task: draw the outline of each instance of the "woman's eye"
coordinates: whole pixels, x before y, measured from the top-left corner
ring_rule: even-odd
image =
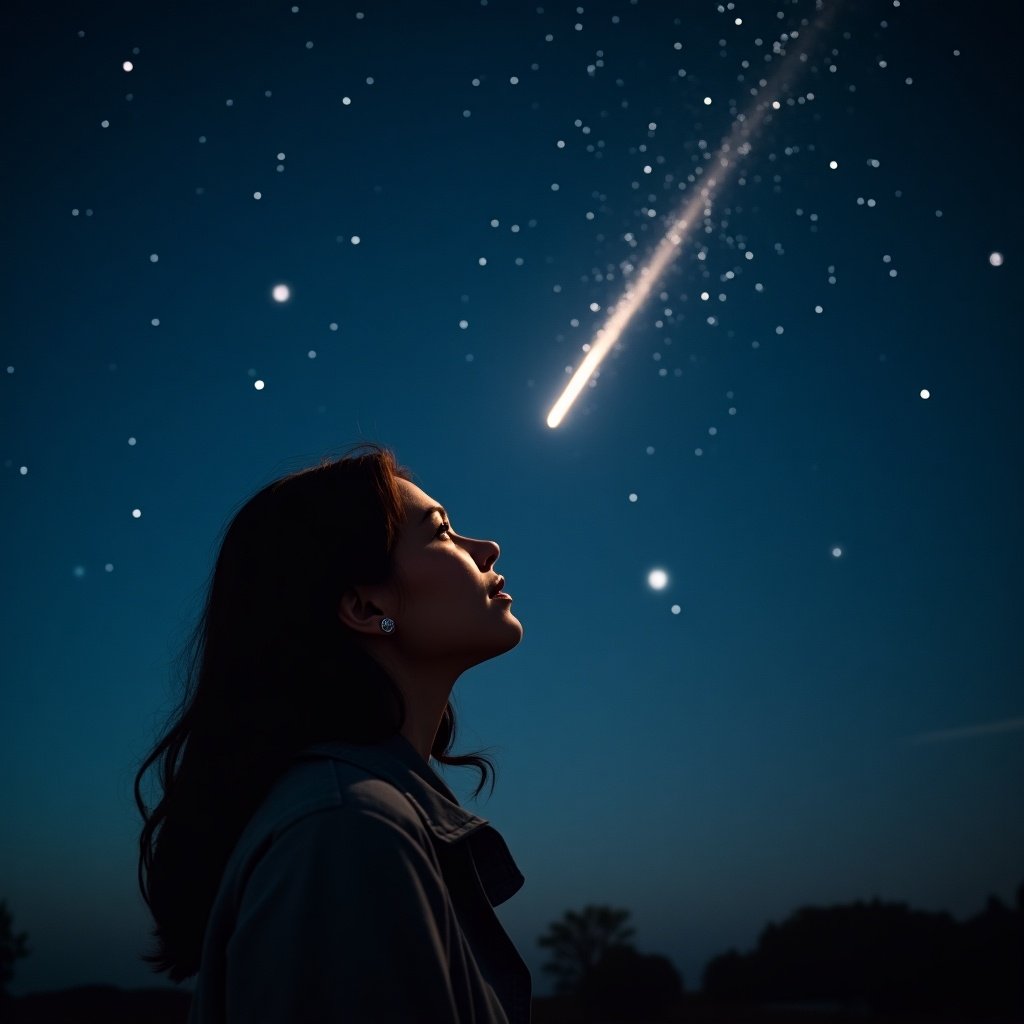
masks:
[[[438,530],[436,535],[439,536],[446,531],[450,531],[450,524],[444,522]]]

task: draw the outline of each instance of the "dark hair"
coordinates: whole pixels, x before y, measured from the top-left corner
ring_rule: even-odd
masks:
[[[362,744],[380,742],[400,732],[407,715],[399,686],[336,615],[341,596],[351,585],[393,583],[401,596],[405,593],[393,555],[404,513],[398,478],[412,479],[412,472],[396,463],[392,450],[366,441],[335,458],[276,479],[245,502],[228,525],[208,584],[202,613],[176,663],[185,665],[184,694],[167,728],[135,776],[135,798],[144,820],[140,841],[139,886],[156,922],[157,950],[140,958],[178,983],[199,971],[204,930],[226,861],[246,824],[294,753],[313,742],[335,739]],[[430,754],[444,765],[475,766],[482,775],[473,796],[478,796],[494,766],[485,756],[448,754],[457,727],[451,700],[447,703]],[[162,758],[158,768],[163,794],[150,816],[140,796],[140,782],[150,765]]]

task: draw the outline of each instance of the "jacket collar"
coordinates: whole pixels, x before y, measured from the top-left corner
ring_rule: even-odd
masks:
[[[400,732],[385,740],[368,746],[341,741],[325,741],[304,748],[295,757],[323,756],[358,766],[391,783],[401,792],[412,798],[432,833],[442,842],[451,843],[490,822],[461,807],[455,794]]]
[[[452,791],[400,732],[384,741],[369,745],[355,744],[343,741],[329,741],[313,744],[294,755],[294,759],[309,757],[325,757],[355,765],[392,784],[411,801],[437,841],[449,845],[467,836],[473,862],[491,906],[498,906],[520,890],[525,881],[502,836],[484,819],[463,808]]]

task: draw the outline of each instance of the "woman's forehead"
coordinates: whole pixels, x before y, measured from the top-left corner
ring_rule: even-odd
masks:
[[[412,482],[399,477],[398,483],[403,495],[403,500],[407,518],[418,522],[427,508],[431,506],[436,506],[440,503]]]

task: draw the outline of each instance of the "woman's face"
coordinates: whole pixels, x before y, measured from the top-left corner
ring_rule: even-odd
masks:
[[[405,506],[405,519],[394,554],[406,588],[405,604],[389,603],[385,612],[396,621],[394,634],[382,634],[378,621],[374,628],[388,641],[416,660],[448,665],[459,671],[515,648],[523,636],[523,627],[512,611],[512,600],[492,596],[499,574],[493,567],[501,552],[497,542],[472,538],[455,532],[455,522],[435,507],[440,504],[410,481],[398,479]]]

